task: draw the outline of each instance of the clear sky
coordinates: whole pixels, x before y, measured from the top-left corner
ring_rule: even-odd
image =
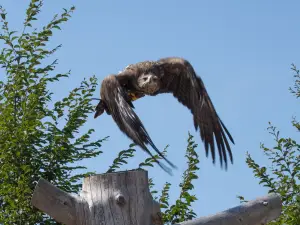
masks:
[[[73,5],[77,8],[70,21],[62,26],[62,31],[56,31],[51,41],[51,46],[62,44],[62,49],[55,55],[59,60],[58,73],[72,70],[71,78],[63,80],[60,84],[50,88],[55,94],[54,100],[62,98],[85,77],[95,75],[101,80],[110,73],[116,73],[131,63],[147,60],[154,60],[169,56],[179,56],[189,60],[203,80],[206,86],[219,115],[233,136],[236,143],[233,147],[234,165],[230,165],[228,171],[221,170],[219,164],[213,165],[210,158],[206,158],[204,150],[199,134],[195,132],[191,113],[169,94],[155,97],[146,97],[135,102],[136,110],[157,147],[161,149],[170,144],[168,158],[179,166],[171,178],[158,167],[149,170],[149,177],[153,177],[158,190],[167,181],[172,183],[171,192],[171,202],[174,202],[179,193],[178,185],[181,180],[182,173],[186,167],[184,156],[187,143],[188,131],[195,136],[195,141],[199,144],[198,149],[201,169],[198,173],[200,179],[195,182],[194,192],[199,199],[193,206],[198,216],[208,215],[237,205],[239,201],[235,196],[244,195],[248,200],[267,194],[267,190],[260,185],[245,162],[247,150],[257,162],[263,165],[268,163],[259,147],[262,141],[270,147],[273,143],[272,138],[267,132],[268,121],[272,121],[281,131],[283,135],[295,137],[296,133],[290,124],[291,117],[299,114],[299,107],[296,99],[289,93],[288,88],[293,85],[293,73],[290,69],[292,62],[300,67],[299,53],[300,45],[300,26],[299,1],[293,0],[287,2],[275,0],[231,1],[212,0],[208,1],[192,0],[188,1],[164,0],[141,1],[137,0],[123,1],[57,1],[45,1],[42,12],[39,17],[39,23],[45,24],[57,13]],[[94,159],[85,160],[81,163],[99,174],[105,171],[119,151],[127,148],[131,141],[121,133],[110,116],[104,115],[95,120],[91,114],[83,131],[94,127],[93,139],[110,136],[109,141],[105,142],[102,149],[105,153]],[[25,11],[29,1],[1,0],[1,4],[7,9],[10,28],[21,29]],[[136,168],[139,162],[149,156],[138,150],[137,155],[126,168]],[[99,87],[94,97],[98,97]]]

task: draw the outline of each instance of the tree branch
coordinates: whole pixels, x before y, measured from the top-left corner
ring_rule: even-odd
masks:
[[[263,225],[279,217],[281,213],[282,207],[282,203],[279,195],[275,194],[272,194],[267,196],[261,197],[238,206],[218,213],[214,215],[203,217],[189,221],[185,221],[176,225]]]

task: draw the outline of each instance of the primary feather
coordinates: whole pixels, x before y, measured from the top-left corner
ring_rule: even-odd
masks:
[[[191,64],[187,60],[180,58],[176,58],[165,58],[158,61],[165,71],[161,78],[162,82],[162,85],[159,93],[164,93],[168,92],[173,94],[178,100],[181,103],[189,109],[193,115],[194,125],[196,130],[200,127],[200,135],[205,147],[207,156],[210,148],[212,155],[213,163],[215,163],[215,149],[216,147],[214,141],[216,141],[219,155],[221,167],[225,162],[225,168],[227,168],[228,159],[227,158],[227,154],[229,154],[230,161],[233,162],[232,152],[226,136],[234,143],[234,141],[227,129],[220,119],[207,92],[203,82],[199,76],[197,76]]]

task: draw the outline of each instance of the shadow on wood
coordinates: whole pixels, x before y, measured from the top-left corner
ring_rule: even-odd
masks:
[[[41,178],[36,186],[32,199],[32,205],[49,215],[57,221],[67,225],[90,225],[107,224],[111,225],[116,224],[129,225],[154,225],[163,224],[161,216],[159,204],[153,200],[149,190],[148,179],[148,173],[144,170],[134,170],[130,171],[102,174],[88,177],[84,179],[82,191],[79,196],[67,193],[59,189],[47,181]],[[271,221],[279,217],[281,213],[282,205],[280,197],[274,194],[259,198],[241,205],[213,215],[181,223],[181,225],[261,225]]]

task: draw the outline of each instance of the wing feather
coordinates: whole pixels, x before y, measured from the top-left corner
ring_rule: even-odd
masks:
[[[162,66],[164,74],[162,76],[162,86],[159,93],[167,93],[165,92],[173,93],[173,96],[177,98],[180,103],[189,108],[193,116],[194,124],[196,131],[200,128],[200,136],[204,144],[207,157],[210,149],[212,156],[213,163],[215,163],[215,150],[217,146],[221,167],[225,162],[225,167],[227,170],[227,160],[228,162],[227,154],[229,154],[230,161],[233,163],[233,159],[231,149],[227,137],[228,137],[233,144],[234,141],[228,130],[220,119],[208,94],[203,82],[199,76],[197,76],[191,64],[187,60],[176,57],[171,57],[158,60],[159,65]]]
[[[110,75],[105,78],[102,83],[101,88],[101,100],[105,103],[108,110],[121,131],[134,141],[134,143],[138,145],[152,157],[159,165],[163,169],[167,172],[172,173],[170,169],[153,157],[152,153],[148,149],[146,146],[148,144],[165,160],[174,168],[177,168],[169,160],[164,157],[154,144],[141,121],[135,112],[134,112],[132,103],[128,97],[126,91],[120,84],[118,80],[115,75]]]

